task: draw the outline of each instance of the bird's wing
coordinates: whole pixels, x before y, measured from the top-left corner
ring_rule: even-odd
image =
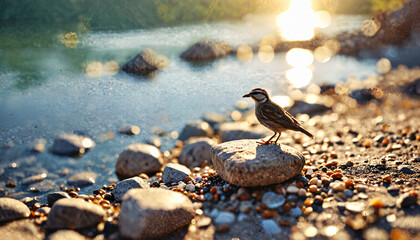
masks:
[[[280,107],[280,106],[268,104],[265,104],[260,107],[261,112],[262,110],[262,114],[267,120],[268,121],[273,121],[286,128],[293,129],[299,129],[299,122],[289,113]]]

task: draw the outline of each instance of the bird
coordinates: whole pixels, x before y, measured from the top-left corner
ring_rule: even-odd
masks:
[[[274,132],[274,135],[270,137],[269,141],[260,140],[263,145],[272,143],[270,142],[278,133],[278,136],[274,142],[276,145],[280,137],[282,132],[289,130],[299,131],[303,133],[312,138],[314,138],[313,135],[301,127],[301,123],[283,108],[271,100],[266,90],[261,88],[253,88],[249,93],[244,95],[243,98],[250,97],[255,101],[255,114],[258,120],[261,124],[269,129]]]

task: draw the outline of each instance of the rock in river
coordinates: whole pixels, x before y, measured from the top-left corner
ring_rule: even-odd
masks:
[[[92,149],[95,145],[94,141],[88,137],[80,135],[72,134],[62,134],[55,138],[54,141],[51,151],[56,154],[61,155],[80,155],[84,154],[87,150]]]
[[[181,58],[182,58],[189,61],[199,61],[215,59],[224,56],[232,51],[232,49],[229,43],[224,41],[203,41],[196,43],[188,49],[181,54]]]
[[[150,239],[164,236],[171,232],[188,224],[194,217],[195,213],[193,205],[190,199],[181,193],[159,188],[152,188],[148,189],[132,189],[124,196],[122,201],[119,225],[119,230],[122,237],[133,239]]]
[[[237,141],[226,142],[213,147],[211,155],[214,167],[219,175],[228,182],[235,185],[251,187],[256,186],[264,186],[283,182],[300,173],[305,163],[305,159],[303,155],[295,149],[286,145],[275,145],[277,144],[262,145],[258,144],[256,140],[235,140]]]
[[[82,187],[94,184],[95,182],[96,174],[93,172],[80,172],[82,173],[77,173],[69,178],[67,181],[68,184],[74,186],[78,187]]]
[[[180,163],[190,168],[199,167],[203,164],[211,165],[212,164],[210,155],[210,151],[212,146],[216,145],[216,142],[209,138],[196,138],[189,141],[184,145],[178,158],[179,162]]]
[[[214,133],[213,129],[212,129],[208,123],[201,120],[194,120],[196,121],[191,121],[187,123],[185,127],[183,129],[179,137],[179,139],[183,141],[186,140],[191,137],[200,137],[198,136],[207,137],[211,137]]]
[[[172,163],[168,163],[165,167],[163,172],[162,175],[162,180],[165,184],[168,183],[173,183],[173,182],[177,183],[177,182],[185,180],[191,173],[191,171],[185,166],[180,164]]]
[[[125,193],[134,188],[149,188],[149,185],[147,181],[146,180],[139,177],[134,177],[122,181],[120,182],[113,188],[112,193],[116,201],[121,201]]]
[[[30,215],[30,211],[28,207],[23,203],[22,202],[15,199],[3,197],[4,198],[0,198],[0,223],[19,219],[28,217]]]
[[[154,146],[146,144],[136,143],[137,144],[132,144],[125,148],[123,152],[120,155],[116,164],[116,173],[121,177],[131,177],[136,176],[142,173],[148,174],[160,171],[163,165],[164,161],[161,153],[159,149]]]
[[[93,226],[97,224],[102,221],[105,214],[105,211],[99,206],[81,199],[69,198],[71,199],[63,198],[56,201],[51,209],[47,222],[47,229],[59,229],[63,228],[68,229],[78,229]]]
[[[159,69],[163,69],[167,67],[169,65],[169,61],[167,57],[162,55],[157,54],[156,52],[151,49],[146,49],[140,53],[122,67],[122,70],[126,72],[131,74],[142,75],[146,75],[151,73]]]

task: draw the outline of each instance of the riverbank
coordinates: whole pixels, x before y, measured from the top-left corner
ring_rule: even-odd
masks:
[[[195,217],[188,225],[164,237],[171,239],[221,239],[230,238],[251,239],[262,238],[269,239],[288,238],[293,239],[324,238],[407,239],[419,237],[420,231],[416,222],[420,221],[420,208],[418,204],[420,164],[419,157],[420,126],[418,122],[420,104],[418,87],[419,69],[409,69],[402,66],[380,77],[375,90],[363,91],[354,88],[356,84],[325,86],[317,97],[320,104],[331,102],[330,109],[322,112],[313,111],[314,115],[298,114],[298,118],[305,121],[304,127],[315,135],[314,141],[297,133],[282,134],[280,144],[288,145],[302,152],[307,161],[301,176],[280,184],[263,187],[248,188],[231,185],[219,177],[208,161],[209,167],[192,167],[188,178],[174,184],[165,184],[162,180],[163,172],[140,175],[151,188],[164,188],[183,193],[193,202]],[[80,198],[86,203],[97,205],[105,211],[103,218],[91,226],[78,226],[72,234],[80,238],[117,239],[121,236],[121,205],[111,193],[115,185],[108,185],[91,193],[77,188],[62,187],[64,198]],[[41,239],[45,236],[59,235],[61,230],[56,231],[47,225],[51,206],[45,197],[22,200],[31,210],[27,219],[5,222],[0,228],[1,236],[10,236],[14,239],[25,238]],[[240,115],[233,124],[239,126],[244,119],[251,126],[242,130],[241,136],[260,131],[252,127],[255,123],[251,109],[249,115],[245,110],[237,111]],[[165,161],[175,163],[181,160],[183,142],[178,142],[177,147],[163,156]],[[208,133],[213,140],[220,143],[221,135]],[[239,136],[237,127],[234,135],[224,132],[224,136]],[[170,223],[177,219],[165,219]],[[305,111],[315,106],[310,104]],[[64,218],[59,221],[71,221]],[[81,213],[80,218],[87,217]]]

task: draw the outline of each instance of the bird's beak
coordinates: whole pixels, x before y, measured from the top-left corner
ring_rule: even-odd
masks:
[[[248,97],[250,97],[252,95],[249,93],[245,95],[243,95],[243,98]]]

